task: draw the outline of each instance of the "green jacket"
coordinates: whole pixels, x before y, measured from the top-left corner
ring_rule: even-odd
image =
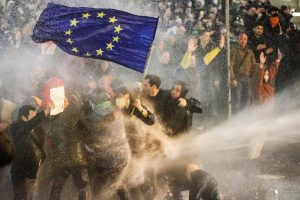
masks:
[[[241,48],[243,47],[237,46],[232,49],[230,53],[230,64],[229,68],[230,72],[230,76],[231,80],[235,80],[241,77],[249,77],[251,74],[251,69],[252,67],[256,62],[255,56],[253,52],[250,48],[246,47],[246,49]]]

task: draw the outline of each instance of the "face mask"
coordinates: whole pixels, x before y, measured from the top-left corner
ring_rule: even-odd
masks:
[[[274,27],[279,24],[279,17],[277,16],[273,17],[270,17],[270,22],[272,27]]]

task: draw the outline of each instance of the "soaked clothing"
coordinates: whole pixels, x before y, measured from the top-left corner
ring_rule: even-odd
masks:
[[[191,176],[190,190],[189,199],[192,200],[219,200],[221,199],[218,191],[217,184],[215,178],[205,171],[200,169],[198,170],[193,172]]]
[[[52,171],[53,183],[51,187],[50,196],[50,200],[59,200],[64,185],[68,177],[72,175],[74,182],[76,187],[79,192],[79,196],[83,197],[80,199],[85,199],[83,190],[86,184],[81,177],[81,173],[83,169],[86,165],[86,158],[85,153],[83,147],[83,137],[82,133],[78,128],[78,123],[80,118],[81,108],[81,103],[74,95],[69,97],[69,104],[62,113],[54,116],[51,116],[46,125],[47,130],[48,140],[50,140],[49,157],[52,163]]]
[[[170,93],[169,90],[167,90],[159,89],[159,91],[156,96],[148,96],[147,98],[150,102],[151,103],[153,104],[154,110],[155,113],[160,114],[160,113],[164,107],[165,103],[167,99],[168,94]]]
[[[44,120],[47,119],[43,111],[40,111],[34,118],[29,121],[25,122],[26,121],[19,120],[10,127],[10,130],[16,153],[12,165],[11,169],[12,181],[23,180],[27,178],[31,179],[35,179],[38,167],[39,160],[37,156],[37,149],[34,144],[31,137],[31,130]]]
[[[145,151],[146,135],[143,129],[145,124],[149,126],[153,125],[155,122],[155,118],[153,113],[149,111],[146,107],[142,105],[142,106],[148,113],[147,117],[144,117],[142,113],[138,109],[134,107],[132,100],[129,106],[124,112],[125,122],[125,127],[126,133],[130,148],[132,157],[129,162],[124,175],[123,181],[124,185],[122,190],[121,188],[118,193],[121,199],[135,199],[139,200],[143,199],[147,199],[146,196],[154,196],[154,194],[151,194],[150,189],[154,182],[154,178],[144,171],[145,167],[142,163],[138,162],[140,158],[145,155]],[[138,120],[136,120],[131,117],[131,112]],[[146,185],[151,186],[147,188],[146,189]],[[134,109],[133,113],[132,113],[133,107]]]
[[[34,182],[27,180],[28,179],[35,180],[37,172],[40,158],[38,152],[38,148],[33,140],[33,128],[39,125],[42,121],[47,119],[43,111],[41,111],[33,118],[29,121],[24,121],[20,119],[10,127],[10,130],[16,153],[15,158],[12,163],[11,170],[11,175],[14,192],[14,200],[26,200],[28,191],[29,185],[33,185]]]
[[[79,200],[86,200],[86,194],[84,190],[87,184],[87,182],[83,180],[82,176],[82,172],[80,168],[74,168],[72,169],[64,169],[66,170],[56,172],[56,177],[53,182],[52,185],[50,195],[50,200],[58,200],[62,199],[60,197],[67,179],[70,176],[68,175],[72,175],[73,181],[75,185],[79,191]]]
[[[50,117],[47,125],[49,129],[47,133],[50,140],[50,155],[53,159],[53,172],[62,170],[75,168],[79,167],[83,167],[86,165],[86,161],[85,154],[83,150],[83,137],[82,133],[78,128],[78,123],[80,118],[81,108],[81,103],[76,99],[70,97],[69,102],[69,106],[61,113],[57,115]]]
[[[183,107],[178,106],[178,99],[173,99],[170,95],[166,104],[165,107],[162,119],[162,121],[165,126],[167,130],[167,134],[170,136],[175,136],[184,133],[188,133],[192,126],[192,121],[193,113],[201,113],[202,111],[201,107],[201,103],[197,100],[193,98],[189,99],[187,99],[187,106]]]
[[[162,120],[168,132],[168,135],[173,136],[183,133],[186,133],[191,128],[192,124],[192,113],[188,106],[184,107],[182,107],[178,106],[178,99],[174,100],[170,96],[165,107],[165,111]]]
[[[186,165],[181,164],[173,165],[164,171],[164,173],[168,178],[168,184],[173,196],[174,200],[179,200],[181,191],[189,190],[189,200],[221,200],[218,192],[217,183],[214,177],[205,171],[201,169],[195,170],[191,175],[191,182],[186,177]]]
[[[130,149],[126,137],[123,119],[121,112],[115,112],[111,111],[105,115],[101,112],[97,112],[97,108],[82,115],[80,123],[83,130],[86,133],[85,138],[85,147],[88,164],[88,172],[92,193],[92,199],[110,199],[110,196],[115,194],[116,192],[115,184],[121,173],[127,165],[130,155]]]
[[[93,117],[94,112],[87,115],[85,119],[82,119],[82,123],[87,131],[87,135],[85,140],[86,144],[85,146],[87,151],[88,161],[89,167],[96,168],[112,168],[120,166],[123,166],[126,161],[129,157],[129,148],[126,137],[125,132],[123,120],[122,116],[118,119],[114,119],[114,115],[110,114],[101,119],[100,117],[98,118]]]
[[[153,113],[149,111],[146,107],[142,105],[142,106],[148,113],[147,117],[144,117],[142,113],[138,109],[134,107],[133,102],[131,101],[129,106],[125,111],[124,109],[125,129],[127,138],[130,148],[132,156],[141,156],[143,153],[143,147],[145,138],[145,134],[141,131],[143,124],[140,123],[140,121],[147,125],[152,126],[155,122],[155,118]],[[138,119],[140,120],[136,121],[131,117],[131,113]]]
[[[155,118],[153,113],[149,111],[146,107],[142,105],[143,108],[148,112],[148,116],[146,117],[143,116],[142,112],[141,112],[136,108],[135,107],[132,100],[131,99],[129,106],[125,111],[125,112],[127,116],[131,115],[132,110],[133,112],[132,114],[142,121],[147,125],[153,125],[155,122]]]
[[[147,106],[149,106],[150,110],[153,111],[154,114],[157,120],[160,121],[163,114],[165,108],[166,102],[170,93],[170,90],[167,90],[159,89],[159,91],[156,96],[147,96],[142,99],[142,101],[146,103]]]

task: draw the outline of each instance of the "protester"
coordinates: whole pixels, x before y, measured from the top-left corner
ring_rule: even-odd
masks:
[[[21,199],[27,199],[28,189],[28,184],[27,179],[36,179],[37,170],[38,170],[39,161],[36,155],[36,148],[34,141],[34,137],[31,132],[36,126],[44,120],[46,120],[48,115],[50,111],[49,107],[42,111],[40,111],[37,115],[35,107],[29,105],[25,105],[19,109],[18,118],[16,122],[11,125],[10,130],[16,151],[16,156],[12,164],[11,171],[12,182],[14,187],[14,199],[18,200]]]
[[[249,46],[253,52],[255,56],[257,64],[258,62],[259,64],[259,56],[261,52],[268,53],[266,52],[271,52],[271,50],[272,49],[268,48],[268,40],[265,35],[264,32],[264,26],[262,23],[258,23],[254,25],[253,32],[250,33],[249,40]]]
[[[253,78],[252,93],[253,99],[253,103],[255,104],[259,104],[268,103],[273,105],[274,103],[274,92],[275,94],[273,83],[278,71],[279,65],[282,58],[282,55],[280,51],[278,51],[278,56],[276,60],[268,66],[265,65],[266,58],[263,53],[261,53],[259,66],[254,69]]]
[[[188,199],[192,199],[199,200],[203,199],[206,200],[220,200],[221,198],[218,189],[217,182],[213,176],[201,168],[197,165],[193,163],[189,163],[187,164],[181,160],[173,159],[175,160],[168,160],[164,162],[164,165],[159,167],[159,176],[163,175],[167,176],[167,184],[170,189],[171,195],[170,195],[172,199],[176,200],[185,199],[184,195],[185,191],[189,191],[188,195]]]
[[[166,103],[164,112],[162,120],[166,128],[167,135],[172,136],[177,136],[184,133],[188,133],[190,130],[192,126],[192,121],[193,113],[196,112],[201,113],[202,111],[200,102],[193,98],[187,100],[187,104],[185,107],[181,107],[177,104],[180,102],[180,98],[186,98],[187,90],[185,83],[180,81],[176,81],[173,85],[170,94]]]
[[[230,77],[234,95],[234,99],[233,106],[235,112],[239,111],[248,106],[250,102],[250,78],[252,66],[256,63],[255,56],[252,50],[248,46],[248,36],[244,33],[239,33],[239,45],[231,50],[231,62],[229,67],[230,73]]]
[[[169,92],[162,89],[160,89],[161,81],[161,80],[158,76],[150,74],[148,75],[146,75],[143,84],[143,89],[145,96],[146,94],[145,99],[148,100],[152,104],[154,113],[158,115],[156,116],[159,117],[164,108],[165,103],[166,103],[168,93]]]
[[[80,119],[82,103],[81,103],[79,98],[74,94],[69,94],[64,98],[66,98],[63,112],[49,118],[48,123],[50,131],[48,133],[48,138],[50,141],[49,159],[51,160],[52,164],[52,177],[53,181],[52,186],[50,190],[50,200],[59,200],[65,183],[68,177],[72,175],[72,177],[79,193],[78,198],[81,200],[86,200],[85,186],[88,184],[82,178],[83,171],[87,164],[86,159],[85,152],[83,148],[84,138],[83,133],[79,130],[78,125]]]
[[[200,98],[201,95],[199,91],[200,91],[200,84],[201,78],[200,73],[200,68],[198,64],[197,63],[197,59],[195,54],[192,54],[188,65],[187,68],[179,67],[176,68],[174,78],[175,81],[181,81],[185,83],[188,91],[187,95],[191,97]]]
[[[127,165],[130,157],[130,150],[128,142],[126,138],[123,116],[120,110],[116,106],[104,87],[98,87],[91,91],[85,110],[81,117],[80,122],[82,130],[85,134],[85,147],[87,156],[89,181],[92,193],[92,199],[100,198],[101,199],[109,199],[116,194],[117,189],[116,185],[121,174]]]
[[[197,47],[197,40],[189,39],[188,45],[187,52],[185,53],[181,62],[181,66],[184,68],[187,68],[190,61],[192,52],[195,52],[197,63],[198,71],[195,76],[200,76],[200,91],[195,92],[201,95],[197,94],[193,97],[199,98],[202,102],[203,100],[207,106],[207,109],[210,115],[215,116],[217,115],[218,111],[217,107],[218,103],[219,90],[220,86],[220,65],[216,62],[217,58],[224,46],[225,42],[225,36],[221,35],[219,46],[217,46],[212,42],[211,37],[211,33],[207,30],[202,32],[199,37],[199,44]]]
[[[88,164],[88,174],[93,198],[106,198],[106,191],[114,196],[118,193],[124,200],[135,191],[145,197],[148,191],[154,197],[156,192],[152,182],[154,173],[148,176],[142,173],[139,178],[150,179],[140,183],[147,183],[137,188],[127,187],[120,180],[123,172],[130,163],[130,156],[137,158],[152,147],[161,146],[160,141],[153,139],[146,142],[140,140],[138,128],[146,126],[148,131],[142,138],[151,137],[158,124],[162,123],[170,136],[188,132],[192,126],[191,121],[191,97],[195,97],[203,103],[203,115],[209,121],[217,121],[216,117],[229,109],[228,101],[227,71],[224,47],[225,40],[222,35],[225,22],[223,1],[190,0],[192,1],[175,0],[170,1],[164,0],[151,2],[144,0],[138,1],[138,5],[152,5],[143,9],[148,16],[158,12],[160,18],[152,53],[149,58],[148,72],[156,75],[147,75],[143,83],[145,96],[136,99],[124,91],[114,89],[115,68],[120,78],[129,77],[134,81],[137,75],[107,61],[93,62],[89,58],[80,59],[68,56],[57,48],[53,42],[48,42],[38,46],[31,41],[32,28],[46,2],[32,0],[25,4],[17,0],[1,1],[0,12],[0,56],[3,62],[0,72],[2,83],[0,108],[1,112],[0,127],[0,157],[3,164],[7,165],[15,154],[9,140],[4,133],[8,129],[11,122],[11,112],[15,107],[14,102],[19,107],[24,98],[39,91],[40,83],[47,77],[56,73],[69,78],[68,85],[75,91],[68,98],[70,104],[63,113],[46,120],[52,129],[53,134],[46,138],[43,148],[47,156],[41,167],[45,168],[49,166],[50,180],[42,173],[38,179],[44,179],[45,185],[54,180],[50,193],[51,199],[60,199],[67,176],[72,175],[81,199],[86,197],[85,191],[87,182],[82,179],[82,169]],[[233,1],[230,7],[230,41],[232,45],[238,36],[239,47],[232,47],[230,66],[234,113],[248,107],[251,95],[252,103],[260,105],[266,102],[272,102],[277,92],[292,86],[299,78],[299,32],[291,22],[292,10],[289,6],[283,6],[279,9],[272,6],[267,0],[256,1]],[[216,182],[213,177],[198,167],[197,177],[203,177],[193,181],[184,175],[187,164],[174,170],[168,177],[174,177],[178,174],[179,179],[174,179],[190,191],[190,198],[214,199],[201,192],[209,190],[217,198]],[[17,195],[26,193],[23,179],[28,174],[24,172],[23,176],[20,180],[13,176],[13,185],[20,188],[15,191]],[[78,149],[87,153],[87,162],[77,163],[77,156],[85,155],[80,153],[73,156],[78,143],[85,143],[84,149]],[[88,2],[89,7],[116,6],[116,2],[103,2],[97,5],[93,2]],[[31,177],[35,178],[37,161],[33,155],[29,160],[34,169]],[[129,0],[120,0],[122,6],[127,6],[129,11],[134,4]],[[19,162],[20,145],[16,147],[15,163]],[[25,143],[33,139],[28,131],[22,137],[26,138]],[[37,200],[47,196],[46,191],[40,190]],[[82,6],[82,2],[64,2],[71,6]],[[279,65],[278,48],[285,55]],[[184,81],[186,85],[176,82],[171,91],[164,89],[169,89],[175,80]],[[21,163],[17,168],[22,169],[29,166]],[[13,124],[30,123],[19,120]],[[262,51],[267,59],[259,58]],[[223,106],[219,106],[221,98],[225,102]],[[178,188],[173,192],[177,199]],[[136,120],[139,126],[132,126]],[[47,124],[41,124],[47,131]],[[16,169],[16,164],[13,164],[12,171]],[[241,31],[248,34],[238,35]],[[196,197],[194,191],[201,195]],[[188,187],[191,182],[196,184]],[[81,108],[81,101],[85,102]],[[67,168],[67,164],[73,164]],[[130,139],[128,133],[132,134]]]
[[[116,104],[117,108],[121,110],[124,116],[125,130],[127,139],[130,147],[131,153],[131,157],[122,178],[123,186],[118,189],[118,194],[121,199],[146,199],[151,197],[149,196],[155,197],[156,193],[151,191],[150,188],[155,188],[154,183],[153,174],[154,172],[152,167],[148,166],[151,169],[144,169],[144,165],[140,163],[145,155],[145,149],[146,139],[148,134],[143,131],[145,129],[144,125],[151,126],[155,124],[155,118],[153,113],[149,111],[146,107],[142,105],[137,91],[141,90],[141,88],[137,88],[132,85],[126,85],[119,81],[115,80],[113,84],[114,91],[117,95],[116,100]],[[135,173],[134,172],[140,175],[137,179]]]

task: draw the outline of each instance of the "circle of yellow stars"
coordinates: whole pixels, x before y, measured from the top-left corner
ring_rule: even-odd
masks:
[[[75,27],[79,24],[77,23],[82,23],[82,21],[80,21],[75,18],[72,19],[68,21],[70,21],[70,27],[69,29],[65,31],[65,36],[67,37],[66,42],[67,43],[68,43],[73,46],[72,47],[71,51],[75,53],[76,54],[77,54],[81,51],[76,46],[74,42],[71,38],[73,32],[70,28]],[[95,50],[94,55],[98,56],[102,56],[105,52],[106,51],[112,51],[115,46],[114,44],[120,43],[119,42],[120,38],[118,35],[113,37],[111,42],[107,43],[106,42],[106,47],[105,49],[101,49],[101,48]],[[120,34],[120,32],[124,29],[122,29],[121,25],[116,26],[115,24],[114,29],[114,33],[116,34]],[[88,12],[87,13],[83,13],[81,18],[84,20],[85,20],[89,19],[92,15]],[[114,24],[119,20],[114,16],[108,18],[109,22],[109,23]],[[96,18],[102,19],[107,15],[103,12],[98,12]],[[92,53],[88,52],[86,52],[82,55],[88,57],[92,56]]]

